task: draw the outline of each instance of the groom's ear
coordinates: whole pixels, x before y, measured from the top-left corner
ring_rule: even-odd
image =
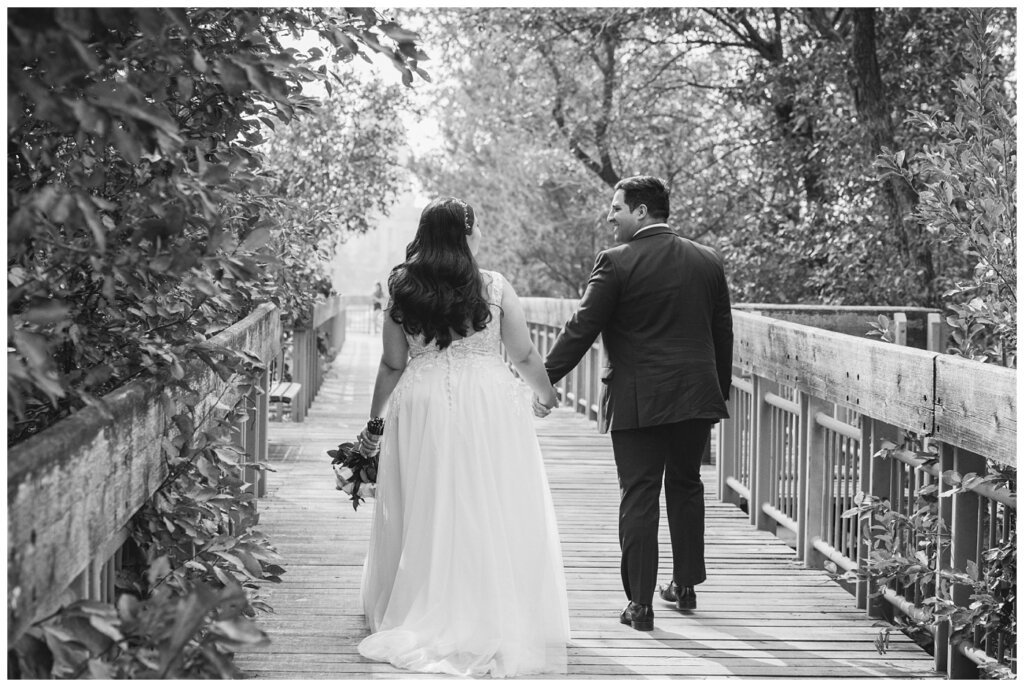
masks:
[[[648,210],[645,204],[641,204],[637,206],[637,210],[641,212],[640,213],[639,219],[642,219],[646,217],[648,213]]]

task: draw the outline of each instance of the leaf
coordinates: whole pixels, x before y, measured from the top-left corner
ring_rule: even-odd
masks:
[[[88,661],[89,676],[93,679],[113,679],[115,675],[110,664],[100,659],[93,658]]]
[[[39,325],[50,325],[67,319],[71,309],[70,305],[61,300],[55,299],[34,301],[29,309],[22,313],[19,317],[28,322]]]
[[[198,49],[193,49],[191,60],[192,65],[195,70],[201,73],[205,73],[208,71],[209,67],[205,59]]]
[[[231,620],[219,621],[211,624],[210,630],[221,638],[229,640],[236,645],[236,650],[243,647],[247,648],[265,645],[269,643],[269,637],[251,620],[244,618],[236,618]]]
[[[114,641],[120,641],[123,637],[120,628],[120,622],[115,618],[111,618],[93,614],[89,614],[89,620],[90,624],[99,631]]]
[[[93,235],[96,246],[101,253],[106,251],[106,238],[107,228],[103,222],[91,197],[84,193],[76,194],[77,205]]]
[[[269,240],[271,236],[271,231],[269,227],[265,226],[261,226],[256,228],[248,234],[239,247],[241,251],[253,251],[265,245]]]
[[[41,373],[46,373],[54,370],[54,364],[49,352],[47,339],[40,335],[21,329],[15,329],[13,335],[15,347],[26,359],[28,365]]]
[[[211,165],[207,167],[202,176],[202,181],[207,184],[216,185],[225,184],[231,180],[231,175],[230,168],[226,165]]]
[[[238,572],[246,573],[246,569],[245,564],[234,554],[223,551],[214,551],[214,555],[233,565]]]
[[[254,578],[259,579],[263,577],[263,570],[262,566],[256,558],[250,553],[236,549],[235,553],[242,562],[246,571]]]
[[[207,616],[215,607],[218,601],[218,595],[207,586],[200,584],[189,593],[187,597],[178,603],[175,616],[176,620],[169,641],[160,648],[160,658],[159,677],[164,678],[169,676],[173,667],[183,658],[182,651],[188,641],[199,631]]]

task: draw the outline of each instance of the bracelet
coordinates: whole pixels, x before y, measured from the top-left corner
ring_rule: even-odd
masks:
[[[382,435],[384,427],[384,419],[380,417],[372,417],[367,424],[367,429],[371,434]]]

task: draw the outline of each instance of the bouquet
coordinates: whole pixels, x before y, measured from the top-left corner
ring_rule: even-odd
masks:
[[[380,439],[383,431],[383,421],[376,418],[368,423],[367,428],[363,430],[354,442],[346,442],[339,445],[337,449],[326,451],[332,459],[332,465],[337,483],[335,488],[350,495],[355,511],[366,497],[375,497]]]

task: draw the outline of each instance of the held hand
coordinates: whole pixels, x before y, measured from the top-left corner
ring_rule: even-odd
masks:
[[[366,457],[371,458],[379,453],[380,447],[381,436],[370,432],[365,427],[358,436],[355,449]]]
[[[558,404],[558,396],[556,391],[553,386],[548,389],[543,400],[538,394],[534,394],[533,401],[533,406],[534,414],[538,417],[546,417],[550,412],[550,410]]]
[[[532,408],[535,416],[539,418],[545,418],[550,412],[550,407],[542,403],[537,394],[533,394]]]

